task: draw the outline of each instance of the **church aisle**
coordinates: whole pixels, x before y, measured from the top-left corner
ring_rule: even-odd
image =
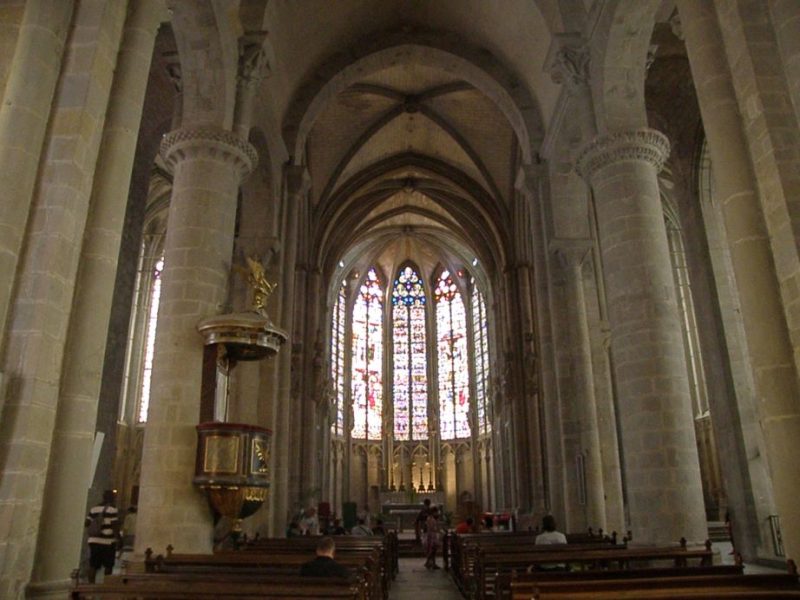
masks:
[[[424,558],[399,558],[399,572],[397,578],[392,584],[389,595],[389,600],[461,600],[462,597],[448,572],[443,569],[433,571],[427,570],[424,566]],[[441,566],[441,557],[439,562]]]

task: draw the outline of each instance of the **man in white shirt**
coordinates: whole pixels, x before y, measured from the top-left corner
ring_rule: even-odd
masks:
[[[552,515],[545,515],[542,520],[542,526],[543,532],[536,536],[535,541],[535,545],[556,544],[567,544],[567,537],[561,532],[557,531],[556,526],[556,521]],[[537,566],[541,570],[567,570],[567,565],[563,563],[545,563]]]

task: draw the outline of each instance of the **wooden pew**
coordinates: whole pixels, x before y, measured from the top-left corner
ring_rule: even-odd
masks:
[[[535,596],[525,595],[513,596],[514,600],[795,600],[800,599],[800,591],[790,590],[770,590],[739,588],[714,588],[704,589],[682,588],[663,590],[648,588],[634,590],[599,592],[581,592],[564,595],[557,593],[542,593]]]
[[[298,575],[301,566],[313,557],[313,551],[303,549],[295,553],[282,553],[226,551],[208,555],[202,554],[181,554],[168,551],[167,555],[152,556],[152,552],[146,553],[145,570],[149,573],[166,574],[234,574],[255,576],[294,577]],[[381,569],[379,549],[373,549],[357,550],[337,554],[337,561],[355,573],[363,576],[366,595],[370,600],[385,600],[388,596]]]
[[[294,600],[298,599],[319,600],[331,599],[354,600],[367,600],[360,583],[341,580],[303,578],[279,580],[249,581],[242,575],[224,575],[216,573],[204,575],[200,574],[184,575],[182,579],[174,579],[174,575],[164,574],[145,574],[122,580],[111,577],[101,584],[81,584],[72,590],[71,600],[137,600],[144,598],[151,600],[191,600],[195,599],[238,600]]]
[[[744,571],[743,565],[720,565],[704,566],[645,568],[614,570],[544,571],[502,573],[495,576],[494,593],[497,600],[507,600],[511,598],[512,582],[516,582],[518,590],[524,590],[527,583],[533,587],[538,582],[565,581],[594,581],[612,579],[643,578],[655,579],[665,577],[724,575],[724,576],[743,575]]]
[[[713,555],[710,547],[697,548],[677,547],[597,548],[578,548],[567,545],[557,547],[552,546],[539,546],[516,553],[486,551],[481,549],[473,567],[473,575],[476,581],[476,596],[480,598],[494,597],[495,578],[500,574],[510,572],[514,570],[521,571],[531,568],[540,568],[549,564],[565,564],[584,569],[605,569],[609,568],[626,569],[638,566],[655,566],[651,563],[665,563],[677,567],[687,567],[690,562],[702,566],[711,565]]]
[[[613,552],[626,549],[625,544],[612,544],[608,542],[583,544],[551,545],[535,545],[535,536],[520,537],[503,543],[502,534],[485,539],[479,537],[469,537],[459,542],[452,558],[454,579],[464,595],[471,596],[479,596],[478,588],[486,590],[487,580],[491,596],[492,581],[496,573],[487,569],[484,563],[487,555],[502,562],[502,555],[507,555],[511,561],[522,555],[551,553],[558,549],[574,553],[600,549]],[[509,572],[513,568],[524,570],[528,565],[515,565],[499,572]]]
[[[446,536],[443,548],[445,560],[445,568],[452,568],[455,579],[460,588],[466,588],[472,577],[472,565],[477,558],[478,548],[493,549],[510,553],[517,553],[522,548],[527,549],[536,548],[535,543],[536,532],[512,532],[492,533],[486,532],[474,534],[457,534],[451,533]],[[572,533],[567,535],[570,546],[579,549],[584,547],[595,548],[599,545],[607,547],[625,548],[625,543],[616,544],[616,532],[609,536],[604,535],[600,529],[597,534],[590,529],[587,533]]]
[[[333,536],[337,549],[337,556],[342,552],[348,552],[352,550],[378,548],[382,554],[381,560],[387,587],[396,576],[398,569],[398,544],[396,534],[391,531],[384,537],[370,536],[361,537],[357,536]],[[291,552],[305,549],[309,552],[313,552],[322,536],[305,536],[296,538],[258,538],[240,547],[238,551],[248,551]]]
[[[563,600],[575,598],[581,594],[589,594],[589,597],[612,594],[616,597],[640,597],[651,590],[667,593],[715,593],[745,591],[789,591],[800,592],[797,577],[788,574],[728,575],[692,575],[683,574],[676,576],[621,578],[588,579],[580,581],[512,581],[512,599],[517,600],[524,598],[556,598]]]

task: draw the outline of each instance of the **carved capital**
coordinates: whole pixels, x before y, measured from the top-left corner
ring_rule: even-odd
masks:
[[[575,33],[564,33],[553,36],[544,67],[551,76],[553,82],[560,85],[564,84],[572,94],[581,87],[588,85],[590,77],[589,73],[590,55],[588,46],[580,35]]]
[[[550,250],[556,255],[562,267],[580,269],[584,263],[590,255],[592,246],[591,240],[585,239],[572,239],[558,238],[551,241],[549,245]]]
[[[246,34],[239,39],[239,49],[238,84],[247,87],[256,87],[260,82],[271,74],[271,67],[269,57],[264,45],[267,33],[265,32],[255,32]]]
[[[583,178],[590,182],[597,171],[609,165],[625,161],[646,162],[652,164],[657,172],[661,171],[670,151],[669,139],[661,133],[655,130],[647,128],[615,133],[595,138],[581,150],[576,161],[576,169]]]
[[[173,173],[177,164],[183,161],[201,158],[209,158],[228,162],[239,171],[241,178],[251,172],[258,162],[258,154],[254,147],[231,132],[226,130],[213,128],[200,128],[196,129],[179,129],[166,134],[162,140],[160,148],[160,152],[169,171]]]

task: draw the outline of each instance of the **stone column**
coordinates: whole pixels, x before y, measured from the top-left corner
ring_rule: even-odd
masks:
[[[41,527],[45,534],[39,540],[32,580],[27,589],[27,597],[43,597],[61,592],[62,597],[71,584],[70,573],[80,561],[86,495],[74,492],[89,487],[87,464],[91,464],[91,458],[102,369],[116,273],[116,267],[140,119],[156,33],[165,12],[162,0],[141,0],[135,4],[126,26],[115,73],[99,156],[76,285],[76,296],[66,344],[64,375],[61,382],[59,404],[45,494],[48,499],[43,508]],[[106,432],[107,441],[113,432]]]
[[[273,440],[273,471],[271,515],[274,534],[279,535],[285,531],[288,514],[290,507],[289,501],[290,465],[293,458],[290,454],[293,433],[291,425],[292,406],[291,397],[293,352],[286,351],[278,355],[279,361],[277,369],[277,396],[274,401]],[[299,219],[299,213],[305,205],[305,198],[311,178],[304,166],[289,166],[285,175],[284,218],[281,237],[282,250],[281,285],[278,289],[282,289],[279,325],[289,332],[289,341],[287,350],[295,345],[293,328]]]
[[[22,241],[29,215],[48,120],[61,67],[65,41],[74,6],[72,2],[53,2],[49,0],[28,0],[26,6],[0,108],[0,187],[3,191],[3,199],[0,203],[0,279],[3,283],[0,287],[0,354],[2,354],[6,326]],[[3,377],[0,371],[0,410],[3,404]],[[31,73],[36,73],[33,83]]]
[[[783,310],[779,285],[764,218],[756,188],[756,183],[740,113],[714,8],[706,4],[680,0],[678,6],[715,176],[715,196],[721,203],[748,350],[752,367],[759,417],[766,447],[776,505],[781,519],[786,556],[797,559],[800,555],[800,481],[797,476],[796,442],[800,437],[800,398],[792,348]]]
[[[70,321],[81,248],[88,215],[90,195],[127,7],[127,3],[84,2],[76,5],[73,30],[81,32],[71,36],[49,120],[46,147],[42,157],[36,154],[38,173],[25,239],[19,259],[17,285],[7,323],[6,344],[2,364],[9,381],[0,427],[0,522],[7,526],[0,536],[0,598],[18,598],[31,578],[39,535],[48,535],[41,528],[41,511],[46,502],[45,487],[55,430],[67,330]],[[46,47],[42,54],[36,52],[37,60],[46,61],[54,40],[39,39]],[[37,66],[29,64],[25,86],[37,87],[29,71]],[[29,202],[13,193],[1,202],[4,206],[14,199]],[[40,9],[52,10],[52,3],[33,4]],[[30,123],[30,117],[22,107],[21,122]],[[13,190],[16,184],[12,181],[7,189]],[[25,130],[16,132],[24,139]]]
[[[573,401],[578,415],[580,431],[580,450],[584,463],[585,502],[584,513],[586,527],[606,529],[605,508],[605,497],[596,401],[594,390],[594,377],[590,335],[586,309],[583,279],[583,267],[587,257],[591,256],[591,242],[579,240],[555,240],[550,244],[558,257],[565,272],[567,311],[567,318],[571,325]]]
[[[190,483],[195,469],[196,431],[200,413],[203,343],[195,328],[200,319],[219,313],[225,301],[230,271],[238,188],[242,178],[251,171],[258,159],[254,148],[229,131],[213,128],[178,129],[165,136],[160,150],[166,164],[174,175],[165,246],[163,279],[155,346],[151,398],[143,451],[136,553],[141,555],[148,546],[161,553],[171,544],[177,552],[210,552],[212,547],[211,515],[203,494]]]
[[[649,128],[606,135],[591,142],[580,153],[577,162],[579,172],[590,183],[596,198],[600,239],[605,275],[621,422],[631,528],[637,543],[673,544],[682,537],[695,542],[705,540],[707,533],[684,350],[657,176],[670,149],[665,136]]]

